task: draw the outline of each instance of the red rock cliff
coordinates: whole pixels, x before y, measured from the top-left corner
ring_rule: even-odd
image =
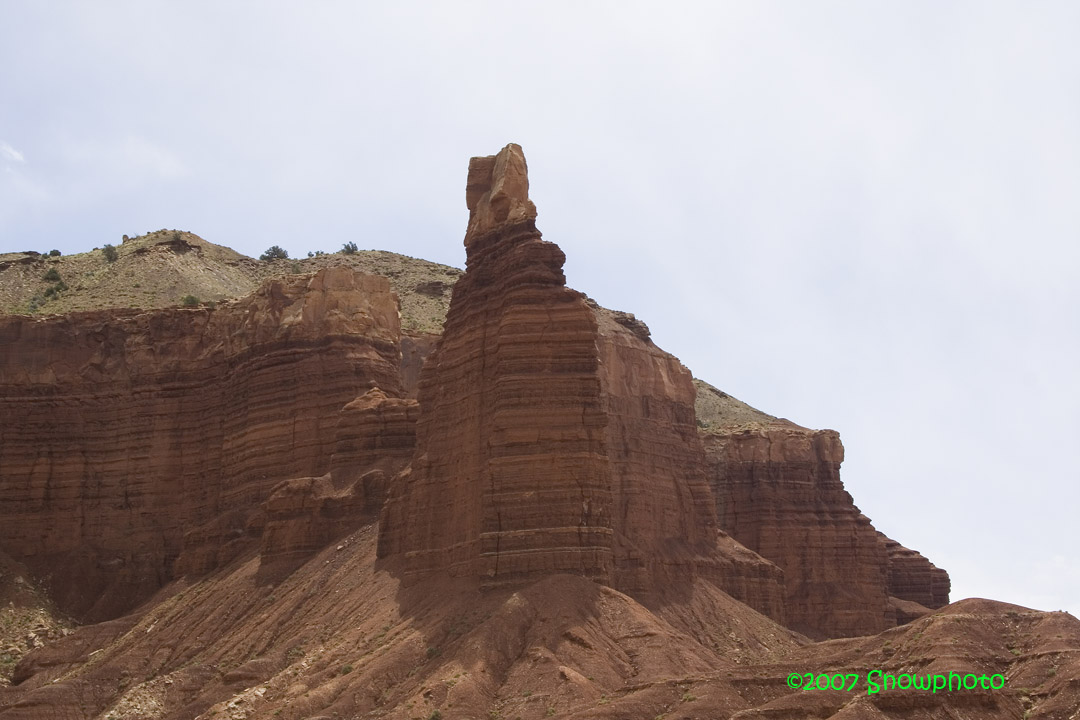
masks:
[[[675,359],[594,307],[579,293],[565,287],[562,251],[540,237],[528,191],[525,160],[519,147],[511,144],[496,156],[471,160],[467,190],[467,271],[455,287],[443,335],[420,374],[416,457],[394,487],[382,514],[379,555],[401,560],[405,575],[416,578],[446,568],[454,575],[479,578],[487,586],[517,583],[558,572],[580,574],[633,593],[647,594],[671,578],[689,579],[699,569],[768,613],[782,614],[778,569],[749,552],[720,553],[712,495],[706,483],[704,457],[694,420],[694,391],[690,373]]]
[[[832,430],[811,431],[783,420],[763,423],[754,422],[702,434],[710,464],[710,479],[717,498],[719,525],[741,543],[777,564],[784,570],[787,626],[814,637],[856,636],[879,632],[925,613],[927,607],[938,608],[948,602],[948,575],[921,556],[878,533],[845,491],[839,472],[845,454],[838,434]]]
[[[337,267],[316,274],[268,281],[254,295],[216,308],[85,312],[41,320],[12,316],[0,318],[0,474],[0,548],[49,578],[52,592],[64,610],[92,620],[116,615],[150,594],[173,576],[175,560],[184,552],[189,569],[204,570],[216,563],[221,547],[244,533],[245,512],[258,506],[277,483],[288,478],[319,476],[329,471],[340,410],[374,383],[390,394],[400,394],[399,308],[386,280]]]
[[[930,609],[940,608],[949,603],[951,584],[948,572],[936,566],[918,552],[907,548],[879,532],[878,536],[884,545],[888,555],[887,578],[889,595],[897,599],[915,603]]]

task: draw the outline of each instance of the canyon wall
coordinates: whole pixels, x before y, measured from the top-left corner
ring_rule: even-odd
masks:
[[[205,571],[219,562],[231,542],[244,540],[247,512],[257,507],[281,480],[322,475],[329,471],[341,408],[374,385],[393,395],[401,394],[398,304],[385,279],[335,267],[313,275],[269,280],[249,297],[213,308],[83,312],[44,319],[10,316],[0,318],[0,476],[0,547],[44,578],[62,609],[84,619],[108,618],[131,607],[173,577],[178,557],[181,570]]]

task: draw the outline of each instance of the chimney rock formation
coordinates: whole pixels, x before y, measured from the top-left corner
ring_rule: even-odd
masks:
[[[471,159],[465,200],[471,213],[466,237],[467,271],[455,286],[443,335],[420,373],[417,450],[411,468],[394,483],[380,523],[380,557],[401,559],[405,576],[414,579],[446,569],[454,576],[475,577],[486,587],[525,582],[553,573],[574,573],[640,596],[652,594],[676,577],[688,582],[698,570],[708,574],[731,593],[773,616],[782,616],[781,573],[774,565],[747,551],[720,553],[713,498],[706,482],[704,453],[696,430],[692,376],[680,363],[564,285],[563,253],[535,228],[536,209],[528,197],[527,166],[520,147],[510,144],[496,156]]]

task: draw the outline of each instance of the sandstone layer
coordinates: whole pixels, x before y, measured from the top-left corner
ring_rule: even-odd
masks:
[[[341,268],[266,282],[253,296],[215,308],[90,312],[39,320],[15,316],[0,318],[0,471],[0,548],[42,576],[62,609],[88,619],[111,617],[144,599],[174,576],[174,564],[183,553],[188,570],[205,571],[224,559],[230,542],[244,538],[247,512],[256,508],[282,479],[319,476],[329,471],[339,410],[374,384],[391,394],[400,394],[398,307],[385,279]]]
[[[891,597],[920,604],[926,608],[935,609],[948,604],[951,584],[948,572],[936,566],[918,552],[907,548],[879,532],[878,537],[885,547],[888,559],[887,570],[888,591]]]

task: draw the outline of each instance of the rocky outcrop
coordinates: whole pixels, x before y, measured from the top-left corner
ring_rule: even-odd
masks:
[[[338,419],[336,437],[329,472],[325,476],[290,479],[276,485],[260,510],[248,519],[249,534],[261,536],[260,573],[265,580],[279,579],[327,544],[373,520],[383,504],[390,479],[408,465],[414,450],[418,405],[415,400],[389,396],[377,386],[341,408]]]
[[[389,480],[409,464],[415,448],[416,425],[419,415],[419,406],[415,400],[390,396],[376,387],[346,405],[340,412],[333,454],[331,460],[331,474],[334,487],[341,489],[357,485],[356,492],[362,494],[364,511],[377,513],[382,507]]]
[[[248,516],[283,479],[321,476],[330,470],[340,409],[374,384],[390,395],[401,395],[398,305],[385,279],[340,268],[268,281],[249,297],[214,308],[86,312],[40,320],[23,317],[0,317],[0,451],[0,548],[44,577],[61,608],[87,619],[110,617],[134,605],[174,576],[177,558],[185,556],[181,569],[205,571],[225,558],[249,533]]]
[[[776,563],[785,572],[785,595],[788,626],[812,636],[848,636],[878,632],[893,624],[889,619],[886,580],[887,555],[868,519],[855,507],[838,476],[844,450],[837,433],[830,431],[813,432],[785,423],[745,427],[722,434],[708,434],[703,437],[712,466],[712,487],[717,497],[719,526],[741,543]]]
[[[267,576],[278,576],[292,569],[331,541],[354,530],[363,514],[364,504],[362,489],[354,485],[336,492],[328,474],[317,478],[300,478],[283,481],[274,488],[269,497],[261,506],[266,519],[261,534],[260,570]]]
[[[951,582],[947,571],[937,567],[918,552],[907,548],[879,532],[878,537],[885,547],[887,554],[887,586],[889,595],[901,600],[917,603],[925,608],[936,609],[948,605]]]
[[[394,485],[381,522],[380,556],[400,560],[405,577],[418,578],[447,568],[452,575],[477,578],[487,587],[518,584],[552,573],[574,573],[644,597],[673,581],[704,574],[774,615],[782,614],[778,569],[746,550],[724,554],[718,541],[714,503],[705,478],[703,449],[696,433],[692,378],[684,366],[649,342],[647,332],[631,318],[594,309],[583,295],[565,287],[562,251],[539,236],[521,148],[511,144],[496,156],[471,160],[466,193],[470,219],[466,236],[467,272],[455,286],[443,336],[421,371],[418,398],[421,410],[414,461]]]
[[[832,430],[812,431],[782,420],[743,422],[702,434],[710,465],[710,479],[717,501],[719,526],[743,544],[784,569],[787,626],[813,637],[855,636],[878,632],[919,615],[911,603],[931,602],[935,608],[947,603],[948,576],[918,555],[879,534],[846,493],[838,472],[845,453],[838,434]]]
[[[445,567],[454,575],[480,577],[489,585],[527,577],[532,573],[572,572],[610,581],[612,569],[611,495],[608,480],[597,364],[595,320],[579,294],[564,288],[563,255],[556,245],[542,241],[534,223],[535,209],[528,199],[525,163],[519,148],[511,145],[496,157],[472,159],[466,196],[471,218],[466,238],[467,272],[455,286],[443,334],[421,371],[418,394],[420,405],[416,457],[390,494],[381,525],[380,556],[403,556],[406,575],[421,575]]]

